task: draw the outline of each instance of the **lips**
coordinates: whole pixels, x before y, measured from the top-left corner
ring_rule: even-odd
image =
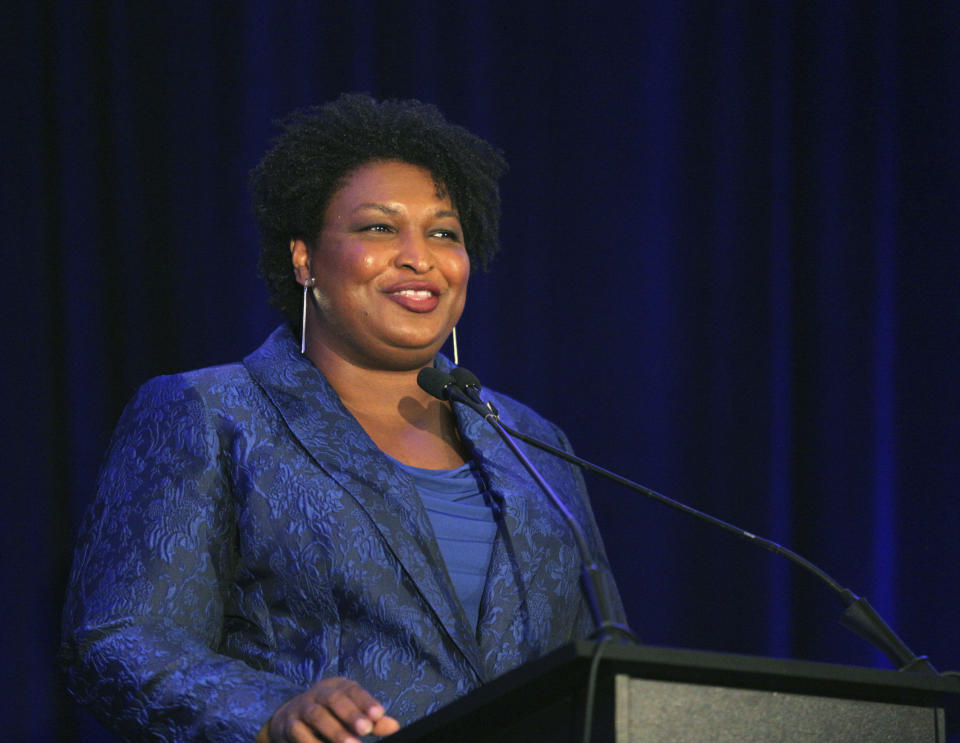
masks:
[[[425,313],[434,310],[439,304],[440,289],[431,283],[425,282],[405,282],[387,287],[384,292],[389,299],[412,312]]]

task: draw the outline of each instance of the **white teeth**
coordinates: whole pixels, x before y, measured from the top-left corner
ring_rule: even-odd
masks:
[[[396,294],[410,296],[422,299],[430,298],[433,294],[428,290],[416,290],[408,289],[406,290],[402,290],[395,292]]]

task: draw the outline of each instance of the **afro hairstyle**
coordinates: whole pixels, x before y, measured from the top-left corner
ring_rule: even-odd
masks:
[[[257,167],[251,173],[253,208],[262,242],[258,267],[270,293],[270,300],[292,324],[297,324],[302,288],[295,280],[290,257],[290,240],[300,239],[312,246],[322,230],[325,211],[330,199],[356,168],[373,161],[398,160],[425,168],[457,208],[471,265],[485,270],[499,248],[500,197],[497,180],[508,170],[501,151],[462,127],[448,122],[437,107],[413,99],[377,101],[366,94],[345,94],[330,103],[298,110],[277,122],[282,129]]]

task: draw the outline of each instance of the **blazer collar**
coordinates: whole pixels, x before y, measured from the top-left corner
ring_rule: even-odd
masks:
[[[276,407],[294,436],[318,465],[356,500],[406,571],[453,641],[470,663],[481,682],[487,680],[473,628],[468,626],[466,617],[447,572],[426,511],[418,497],[412,497],[414,486],[408,475],[400,470],[382,453],[347,409],[321,372],[299,352],[299,347],[287,326],[280,326],[254,354],[244,358],[243,365]]]

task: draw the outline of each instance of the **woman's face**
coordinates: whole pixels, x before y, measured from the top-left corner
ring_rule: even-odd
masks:
[[[312,249],[299,240],[290,245],[298,282],[302,283],[312,275],[317,280],[313,290],[316,301],[308,317],[308,344],[311,356],[333,352],[348,361],[368,368],[415,369],[430,363],[459,318],[465,303],[469,266],[461,224],[448,195],[440,193],[429,170],[401,161],[379,161],[366,164],[353,171],[328,203],[321,233]]]

